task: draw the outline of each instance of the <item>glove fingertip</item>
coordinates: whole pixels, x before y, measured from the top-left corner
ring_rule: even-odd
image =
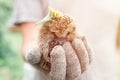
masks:
[[[36,51],[37,52],[35,52],[30,51],[26,53],[25,57],[26,61],[32,64],[36,64],[39,63],[41,55],[40,53]]]

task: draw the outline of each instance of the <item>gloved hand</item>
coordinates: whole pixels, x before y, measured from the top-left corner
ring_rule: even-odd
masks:
[[[40,53],[39,46],[38,48],[36,44],[36,47],[32,48],[32,50],[30,50],[27,54],[26,52],[25,60],[38,69],[42,72],[50,77],[50,80],[80,80],[81,76],[82,73],[87,69],[93,58],[93,53],[85,37],[79,37],[81,38],[77,38],[70,42],[66,42],[62,45],[56,45],[51,51],[49,57],[50,55],[50,62],[47,62],[44,58],[42,54]]]
[[[43,25],[38,30],[38,37],[36,42],[38,43],[35,45],[39,47],[34,47],[31,51],[26,54],[26,61],[27,61],[49,77],[50,77],[50,80],[80,80],[81,76],[81,72],[82,74],[87,68],[90,63],[91,63],[92,59],[92,52],[89,46],[85,37],[79,37],[76,28],[76,26],[73,21],[70,17],[65,15],[58,11],[51,9],[48,15],[41,21],[43,21]]]

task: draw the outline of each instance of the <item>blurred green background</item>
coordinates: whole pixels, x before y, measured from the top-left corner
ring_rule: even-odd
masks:
[[[22,76],[24,75],[23,72],[23,61],[21,55],[21,45],[22,41],[21,43],[22,39],[21,34],[18,32],[11,32],[8,27],[8,24],[7,24],[12,15],[13,6],[14,4],[14,0],[0,0],[0,80],[22,80]]]

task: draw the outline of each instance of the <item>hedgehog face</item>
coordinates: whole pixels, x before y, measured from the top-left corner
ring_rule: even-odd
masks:
[[[68,33],[72,32],[75,28],[73,25],[72,21],[69,17],[65,16],[64,17],[57,19],[58,18],[50,20],[48,23],[48,27],[49,31],[53,33],[59,38],[65,38],[66,37]]]

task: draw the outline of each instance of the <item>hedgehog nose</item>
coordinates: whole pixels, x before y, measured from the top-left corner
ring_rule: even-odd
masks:
[[[61,33],[55,33],[55,35],[59,38],[66,38],[67,36],[67,32],[63,32]]]

